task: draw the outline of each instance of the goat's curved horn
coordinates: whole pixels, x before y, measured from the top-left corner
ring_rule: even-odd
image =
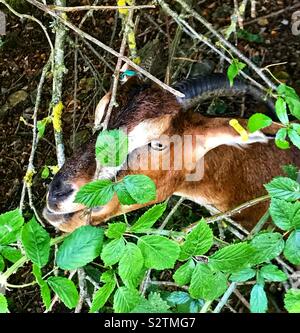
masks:
[[[252,96],[257,99],[264,100],[270,110],[274,110],[274,105],[271,99],[268,98],[266,99],[265,93],[259,90],[253,86],[246,83],[240,80],[235,79],[232,87],[231,88],[229,80],[226,75],[219,73],[215,73],[207,76],[198,76],[193,78],[189,78],[175,84],[174,88],[185,94],[184,98],[177,97],[178,102],[181,104],[184,109],[188,109],[194,106],[200,102],[207,99],[216,97],[220,96],[237,96],[241,95],[248,94]]]

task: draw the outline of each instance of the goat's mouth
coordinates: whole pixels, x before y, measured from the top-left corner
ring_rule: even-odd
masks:
[[[74,223],[74,221],[79,221],[77,222],[81,225],[89,224],[91,214],[101,211],[103,207],[99,206],[100,207],[95,207],[88,212],[86,208],[78,210],[71,212],[54,212],[48,209],[48,207],[45,207],[43,211],[43,216],[50,224],[59,229],[63,231],[65,230],[64,225],[68,225],[70,223]]]

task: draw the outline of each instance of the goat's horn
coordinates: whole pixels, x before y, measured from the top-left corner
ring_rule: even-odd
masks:
[[[199,76],[192,78],[187,79],[177,83],[173,87],[186,95],[184,98],[177,97],[178,101],[183,107],[185,109],[191,108],[200,102],[207,99],[212,98],[219,96],[237,96],[245,94],[251,95],[255,98],[265,101],[269,109],[274,110],[274,105],[271,99],[268,98],[266,99],[265,93],[259,90],[253,86],[246,83],[240,80],[235,79],[232,87],[231,88],[229,80],[226,75],[219,73],[215,73],[207,76]]]

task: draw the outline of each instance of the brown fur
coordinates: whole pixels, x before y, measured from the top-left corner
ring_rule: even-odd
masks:
[[[185,176],[192,170],[130,170],[120,171],[117,176],[118,180],[126,175],[142,173],[152,178],[157,187],[157,199],[144,205],[121,206],[116,196],[98,212],[93,212],[89,217],[81,211],[63,217],[59,229],[69,232],[86,223],[99,224],[113,217],[166,199],[174,193],[179,193],[184,196],[213,205],[222,211],[226,211],[254,198],[267,193],[262,185],[268,182],[274,177],[283,174],[281,166],[287,164],[294,164],[300,167],[300,151],[294,147],[288,150],[279,150],[271,139],[268,143],[253,143],[243,148],[221,145],[211,150],[207,149],[204,159],[204,176],[201,180],[194,182],[186,181]],[[180,107],[174,97],[158,88],[145,87],[125,102],[125,107],[121,106],[114,111],[110,123],[110,128],[116,128],[126,125],[131,129],[145,119],[153,119],[155,126],[161,126],[161,120],[155,121],[163,115],[170,114],[173,118],[171,124],[163,134],[174,135],[172,134],[182,135],[189,134],[195,136],[201,134],[205,138],[203,143],[204,147],[207,139],[219,137],[225,134],[234,137],[239,135],[228,125],[229,119],[207,118],[197,113],[191,112],[180,112]],[[81,184],[92,180],[95,172],[94,150],[95,138],[92,138],[89,144],[68,160],[58,174],[65,182]],[[264,213],[267,208],[267,202],[241,212],[234,217],[248,228],[252,227]],[[138,155],[141,160],[148,158],[147,153],[150,147],[144,146],[131,153],[129,159]],[[263,131],[267,134],[274,134],[278,129],[277,125],[273,125]],[[195,163],[198,158],[197,153],[194,149],[184,154],[193,154]],[[171,146],[171,161],[177,158],[174,154],[173,146]],[[45,214],[46,218],[53,221],[56,217]],[[164,152],[157,152],[162,162]],[[239,119],[240,123],[245,126],[246,120]]]

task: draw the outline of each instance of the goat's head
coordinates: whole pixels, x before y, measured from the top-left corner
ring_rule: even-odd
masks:
[[[212,119],[208,122],[205,117],[189,111],[183,112],[203,99],[219,95],[236,95],[249,92],[249,86],[237,80],[233,88],[229,86],[228,80],[225,76],[216,74],[206,78],[202,77],[185,81],[174,86],[185,94],[186,98],[177,98],[156,86],[150,85],[137,86],[131,83],[130,88],[126,95],[120,102],[120,106],[114,109],[111,116],[108,128],[113,129],[120,128],[127,132],[129,140],[129,146],[126,167],[101,167],[96,178],[115,178],[120,179],[126,175],[142,173],[149,176],[156,183],[157,191],[156,199],[144,205],[140,204],[121,206],[116,196],[105,206],[96,208],[86,214],[84,205],[73,202],[80,187],[94,179],[96,170],[95,149],[96,135],[69,159],[55,176],[49,188],[47,196],[47,205],[44,211],[45,218],[52,224],[63,231],[69,232],[80,226],[88,223],[97,224],[114,216],[157,202],[161,202],[176,192],[180,192],[182,185],[190,175],[190,181],[195,182],[201,180],[202,164],[202,158],[209,150],[223,144],[234,145],[243,143],[240,136],[228,125],[228,119]],[[261,133],[255,133],[248,142],[266,142],[266,137]]]

